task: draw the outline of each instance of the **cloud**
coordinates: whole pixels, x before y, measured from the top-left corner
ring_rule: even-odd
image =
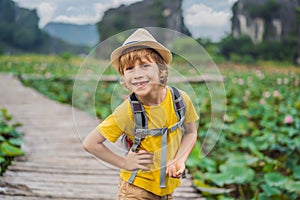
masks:
[[[121,4],[128,5],[139,1],[143,1],[141,0],[113,0],[111,4],[111,7],[117,7],[121,5]]]
[[[110,4],[98,3],[94,3],[93,6],[93,8],[95,12],[98,16],[99,20],[98,18],[99,21],[101,17],[102,18],[103,15],[106,10],[112,6]]]
[[[233,5],[237,0],[228,0],[229,5]]]
[[[185,22],[188,26],[197,26],[216,27],[220,27],[228,25],[230,17],[231,14],[229,12],[221,11],[215,11],[210,7],[207,6],[203,4],[194,4],[186,11]]]
[[[79,9],[73,6],[69,6],[71,7],[67,7],[66,10],[66,11],[71,12],[77,11]]]
[[[114,0],[113,2],[107,3],[96,2],[92,4],[90,4],[90,6],[81,7],[81,9],[77,9],[72,6],[73,7],[68,7],[67,11],[70,11],[68,16],[68,13],[61,14],[52,19],[51,21],[58,22],[68,23],[77,24],[83,24],[96,23],[100,21],[105,11],[110,8],[119,6],[122,4],[129,4],[137,1],[139,0]],[[81,12],[77,11],[81,10]],[[73,13],[72,15],[70,14]]]
[[[59,0],[53,0],[48,2],[39,0],[33,0],[29,1],[25,0],[13,0],[19,5],[26,8],[33,9],[37,9],[37,12],[40,18],[39,25],[40,27],[44,27],[47,23],[52,22],[59,22],[79,24],[86,24],[95,23],[100,21],[105,11],[110,8],[117,7],[123,4],[127,5],[142,0],[114,0],[108,3],[107,1],[103,0],[90,0],[90,3],[88,4],[83,0],[79,0],[75,1],[71,0],[67,0],[63,1]]]
[[[51,21],[55,22],[59,22],[75,24],[86,24],[95,23],[99,21],[98,18],[100,18],[93,15],[83,14],[79,14],[81,15],[68,16],[64,15],[60,15],[56,17]]]
[[[28,1],[24,0],[14,0],[14,1],[19,7],[23,7],[31,9],[33,9],[37,8],[37,6],[41,3],[34,0],[30,1],[30,4]]]
[[[48,22],[52,20],[54,13],[56,9],[55,6],[49,3],[42,3],[37,6],[37,12],[39,16],[43,16],[44,17],[40,18],[39,25],[41,27],[45,26]]]

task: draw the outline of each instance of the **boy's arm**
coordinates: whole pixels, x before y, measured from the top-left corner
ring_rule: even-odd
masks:
[[[170,176],[176,178],[180,178],[185,169],[185,163],[196,142],[197,136],[197,131],[195,122],[192,122],[188,123],[184,123],[185,132],[182,140],[177,153],[174,159],[168,163],[168,165],[166,173]]]
[[[148,170],[150,169],[145,165],[153,163],[153,155],[145,151],[133,152],[130,150],[126,157],[123,157],[116,154],[109,149],[103,144],[106,139],[105,137],[100,134],[99,133],[95,128],[84,140],[83,142],[83,146],[86,151],[92,154],[103,161],[104,161],[117,167],[120,168],[127,170],[133,170],[137,169]]]

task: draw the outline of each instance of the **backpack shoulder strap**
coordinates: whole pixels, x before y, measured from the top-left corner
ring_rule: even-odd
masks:
[[[177,115],[178,121],[175,125],[173,125],[170,129],[171,132],[178,128],[180,128],[183,134],[185,130],[183,124],[185,118],[186,106],[183,98],[181,95],[180,91],[175,87],[171,86],[170,89],[172,93],[173,102],[176,115]],[[186,171],[185,169],[182,175],[182,178],[186,178]]]
[[[170,89],[172,94],[174,109],[178,119],[178,124],[172,127],[171,126],[171,131],[172,131],[179,127],[179,125],[182,129],[183,131],[183,122],[185,118],[186,106],[183,98],[180,92],[176,87],[171,86],[169,87]]]
[[[132,93],[129,97],[129,99],[130,103],[134,118],[134,129],[136,129],[147,128],[148,126],[147,116],[146,116],[144,108],[136,96],[135,93]]]
[[[135,152],[139,151],[137,149],[143,138],[142,137],[140,134],[136,134],[137,129],[147,129],[148,127],[148,121],[144,108],[140,102],[134,92],[129,96],[129,100],[134,118],[134,128],[133,130],[134,140],[132,143],[132,149],[130,149],[134,152]],[[128,182],[132,184],[138,172],[138,170],[134,170],[131,175],[128,181]]]
[[[135,93],[132,93],[129,97],[129,99],[130,103],[134,118],[134,124],[133,135],[135,136],[134,139],[132,146],[132,151],[137,151],[137,149],[142,139],[142,135],[136,133],[137,130],[146,129],[148,128],[148,121],[144,108],[136,96]]]

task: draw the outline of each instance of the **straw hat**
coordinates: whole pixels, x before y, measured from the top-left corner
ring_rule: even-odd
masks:
[[[141,48],[151,48],[157,51],[165,61],[169,65],[172,60],[172,55],[170,51],[160,43],[146,30],[142,28],[139,28],[131,35],[127,38],[123,44],[112,52],[111,57],[111,61],[114,68],[118,70],[119,66],[119,57],[123,54],[129,51],[124,51],[130,48],[134,47]]]

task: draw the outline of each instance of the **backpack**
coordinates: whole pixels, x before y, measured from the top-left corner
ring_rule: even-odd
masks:
[[[167,134],[168,132],[172,132],[178,128],[182,129],[182,133],[184,133],[184,129],[183,124],[185,118],[185,114],[186,108],[184,101],[179,91],[176,87],[169,87],[172,94],[172,98],[175,112],[177,116],[178,121],[170,127],[166,127],[153,129],[148,129],[148,120],[144,108],[134,93],[133,93],[128,97],[131,107],[134,118],[134,130],[133,128],[134,141],[132,141],[126,136],[123,138],[127,144],[127,148],[133,150],[131,151],[137,152],[140,144],[143,139],[148,135],[154,136],[158,136],[162,135],[162,146],[160,174],[160,187],[165,189],[165,180],[166,174],[165,176],[166,166],[166,156]],[[133,183],[135,177],[138,171],[139,170],[134,170],[132,173],[130,178],[128,182]]]

